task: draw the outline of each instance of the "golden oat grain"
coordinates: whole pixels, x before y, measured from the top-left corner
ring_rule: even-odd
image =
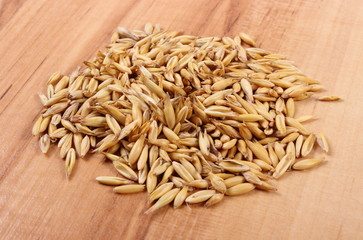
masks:
[[[68,150],[66,157],[65,165],[66,167],[66,176],[69,177],[74,167],[76,159],[76,153],[74,149],[72,148]]]
[[[255,185],[250,183],[241,183],[236,185],[235,185],[227,189],[226,194],[227,195],[232,196],[244,194],[249,192],[255,189]]]
[[[323,159],[324,158],[315,158],[313,159],[305,159],[297,162],[293,165],[293,169],[296,170],[304,170],[312,168],[322,163]]]
[[[246,179],[242,176],[235,176],[224,180],[225,186],[228,188],[232,187],[236,185],[244,182],[245,180]]]
[[[224,194],[218,193],[215,194],[206,202],[204,206],[207,207],[209,207],[218,203],[221,202],[224,197]]]
[[[116,187],[112,190],[116,193],[122,194],[135,193],[144,191],[145,187],[145,185],[131,184],[127,185],[124,185]]]
[[[39,142],[39,146],[41,150],[44,154],[48,152],[50,145],[50,138],[48,134],[44,134],[40,139]]]
[[[130,184],[134,183],[133,181],[123,178],[118,177],[104,176],[101,176],[96,178],[96,180],[100,183],[105,185],[116,186],[126,184]]]
[[[291,152],[288,152],[281,160],[278,164],[275,169],[275,171],[272,176],[277,179],[278,178],[280,178],[288,169],[290,167],[293,160],[293,157]]]
[[[315,143],[316,137],[312,134],[308,136],[304,142],[301,149],[301,155],[304,157],[306,157],[312,150]]]
[[[196,203],[200,203],[205,201],[212,197],[216,192],[215,190],[202,190],[194,193],[187,197],[185,201],[187,203],[195,204]]]
[[[338,96],[322,96],[317,99],[320,101],[337,101],[342,99]]]
[[[172,189],[174,185],[172,182],[168,182],[168,183],[163,184],[156,188],[149,196],[149,201],[151,202],[159,198],[164,195],[164,194]]]
[[[187,197],[188,190],[188,186],[184,186],[176,196],[174,200],[174,208],[177,208],[181,206],[184,202]]]
[[[317,142],[320,147],[327,153],[329,152],[329,147],[328,142],[326,136],[322,133],[320,133],[315,135],[316,137]]]
[[[175,188],[166,193],[160,198],[159,199],[156,203],[145,212],[145,214],[149,214],[166,205],[172,202],[175,198],[179,192],[180,190],[179,188]]]

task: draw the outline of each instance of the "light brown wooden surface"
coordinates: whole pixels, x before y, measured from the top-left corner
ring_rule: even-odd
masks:
[[[183,1],[79,0],[70,1],[32,0],[9,1],[0,1],[0,222],[0,239],[363,239],[363,122],[363,84],[361,73],[363,69],[363,2],[359,0],[256,0],[232,1],[196,0]],[[107,43],[113,30],[119,25],[134,29],[141,28],[145,22],[159,23],[165,28],[206,36],[232,36],[242,30],[255,37],[263,48],[285,54],[299,66],[309,76],[320,80],[328,90],[324,94],[334,94],[344,97],[344,102],[327,103],[310,100],[299,105],[298,114],[312,114],[319,118],[308,125],[311,129],[324,131],[329,138],[332,150],[327,163],[311,171],[289,173],[278,181],[278,193],[256,192],[238,197],[228,197],[220,204],[208,209],[199,206],[185,207],[175,210],[167,206],[151,216],[142,215],[146,208],[146,194],[118,195],[112,193],[112,189],[98,184],[94,180],[96,176],[115,173],[109,163],[104,162],[100,156],[92,156],[78,162],[73,178],[67,180],[64,173],[64,164],[55,148],[47,155],[41,154],[36,137],[31,137],[31,127],[41,108],[36,92],[44,91],[47,77],[57,69],[67,74]]]

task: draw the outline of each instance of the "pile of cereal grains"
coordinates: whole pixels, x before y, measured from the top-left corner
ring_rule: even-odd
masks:
[[[324,134],[312,134],[302,123],[312,116],[295,117],[295,102],[307,99],[322,88],[317,81],[307,77],[282,55],[272,53],[258,47],[254,40],[243,32],[234,37],[200,37],[188,35],[181,35],[177,32],[163,30],[157,25],[146,24],[144,30],[130,31],[120,26],[112,36],[111,42],[103,52],[99,51],[94,59],[84,62],[84,68],[79,68],[68,76],[58,72],[53,74],[48,81],[47,94],[39,94],[44,107],[31,132],[35,135],[40,135],[40,149],[45,154],[53,142],[58,144],[61,158],[65,158],[66,176],[70,175],[78,157],[82,158],[89,152],[102,153],[113,165],[119,176],[97,176],[97,181],[103,184],[114,186],[114,192],[122,194],[138,192],[146,190],[149,194],[149,201],[154,203],[146,213],[154,211],[170,203],[177,207],[185,203],[191,204],[205,202],[205,206],[211,206],[221,201],[225,195],[240,195],[256,189],[276,190],[270,179],[281,177],[288,170],[304,170],[314,167],[323,161],[323,157],[313,158],[309,156],[316,142],[326,153],[330,150]],[[339,97],[325,96],[321,100],[339,100]]]

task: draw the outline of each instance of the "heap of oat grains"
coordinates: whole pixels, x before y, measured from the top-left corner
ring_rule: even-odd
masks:
[[[144,30],[130,31],[121,27],[112,35],[111,42],[103,52],[99,51],[94,59],[84,62],[84,68],[79,68],[68,76],[57,72],[50,77],[46,94],[39,94],[44,107],[32,130],[33,135],[40,135],[40,149],[46,154],[52,142],[58,144],[61,158],[65,158],[66,175],[70,175],[78,157],[83,158],[88,152],[101,153],[112,162],[119,175],[97,177],[100,183],[113,186],[116,193],[132,193],[146,190],[149,194],[149,201],[154,203],[146,213],[152,212],[170,203],[177,207],[185,203],[204,203],[208,207],[221,201],[225,195],[241,195],[254,189],[277,190],[270,180],[279,178],[288,170],[304,170],[320,164],[324,158],[309,157],[316,142],[326,152],[330,151],[324,134],[313,134],[301,124],[311,116],[295,117],[295,102],[307,99],[322,88],[317,81],[307,77],[282,55],[274,54],[258,47],[254,40],[246,34],[241,33],[235,37],[198,37],[160,29],[158,25],[146,24]],[[334,96],[323,96],[321,100],[340,100]]]

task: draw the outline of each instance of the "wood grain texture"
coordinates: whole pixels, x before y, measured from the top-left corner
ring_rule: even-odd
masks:
[[[363,2],[359,0],[259,0],[227,1],[207,0],[189,1],[147,0],[63,1],[39,0],[15,1],[0,1],[0,219],[0,239],[363,239],[363,146],[362,122],[363,116],[363,83],[361,76],[363,61]],[[134,29],[141,28],[145,22],[160,23],[165,29],[182,30],[186,33],[207,36],[232,36],[242,30],[255,37],[263,48],[285,54],[297,64],[306,74],[321,81],[330,93],[344,97],[344,102],[328,103],[311,100],[299,104],[298,114],[312,114],[319,118],[308,125],[311,129],[324,131],[329,138],[332,150],[327,163],[312,171],[289,173],[280,180],[278,193],[254,192],[242,197],[228,197],[220,204],[208,209],[199,206],[185,207],[178,209],[164,208],[152,215],[142,215],[146,208],[146,193],[123,196],[114,194],[111,189],[97,184],[94,179],[101,175],[115,175],[111,165],[102,161],[101,156],[93,156],[78,162],[73,176],[69,181],[65,177],[63,160],[59,159],[56,147],[46,155],[41,155],[36,137],[31,137],[31,127],[41,108],[36,93],[45,90],[45,84],[49,75],[58,70],[68,74],[83,61],[91,57],[108,42],[112,32],[119,25]]]

